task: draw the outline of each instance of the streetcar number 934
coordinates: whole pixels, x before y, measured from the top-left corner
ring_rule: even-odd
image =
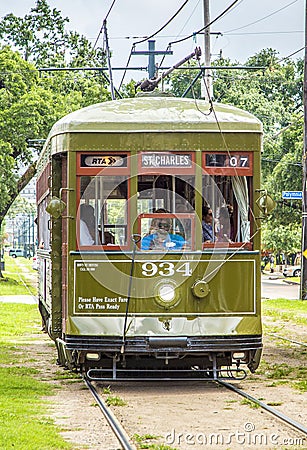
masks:
[[[192,275],[192,268],[191,270],[189,262],[185,262],[178,267],[175,267],[174,263],[164,261],[158,264],[151,262],[146,262],[142,264],[142,275],[149,277],[155,276],[157,274],[161,276],[166,276],[164,277],[172,276],[176,273],[181,273],[185,277]]]

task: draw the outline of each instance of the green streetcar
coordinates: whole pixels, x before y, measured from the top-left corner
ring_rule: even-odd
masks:
[[[111,380],[153,378],[218,378],[245,375],[245,365],[253,372],[258,367],[262,350],[262,336],[260,294],[260,220],[270,207],[266,193],[260,190],[260,158],[262,143],[262,126],[258,119],[246,112],[226,105],[215,104],[213,110],[206,101],[149,95],[96,104],[69,114],[53,126],[39,161],[37,182],[39,259],[39,306],[45,327],[57,347],[59,364],[82,372],[90,379]]]

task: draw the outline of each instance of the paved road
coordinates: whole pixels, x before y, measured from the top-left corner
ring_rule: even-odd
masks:
[[[37,298],[31,295],[8,295],[6,296],[0,296],[0,302],[9,303],[16,303],[33,304],[37,304]]]
[[[286,283],[284,278],[279,278],[273,275],[272,276],[262,275],[262,298],[276,299],[278,298],[295,299],[299,299],[300,287],[298,284],[293,285]]]

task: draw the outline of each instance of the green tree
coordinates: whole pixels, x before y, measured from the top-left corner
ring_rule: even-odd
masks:
[[[299,224],[276,225],[272,227],[270,223],[268,222],[262,226],[262,244],[265,249],[269,249],[275,253],[278,253],[282,251],[287,254],[296,253],[301,250],[301,228]]]
[[[18,194],[35,174],[35,163],[38,156],[29,145],[29,141],[35,139],[45,139],[53,123],[66,114],[94,102],[106,100],[110,96],[105,88],[98,82],[89,83],[87,79],[80,81],[78,88],[68,93],[52,89],[55,79],[40,78],[37,70],[34,65],[23,60],[18,52],[13,52],[9,47],[5,47],[0,50],[0,69],[1,77],[0,100],[0,196],[0,229],[4,217],[12,203]],[[22,166],[24,174],[20,175]]]
[[[75,66],[96,64],[104,62],[104,55],[101,48],[94,49],[85,37],[71,31],[66,31],[65,26],[69,21],[67,17],[62,17],[61,12],[55,8],[51,9],[46,0],[37,0],[36,6],[31,9],[29,14],[22,18],[9,14],[0,21],[0,42],[9,44],[19,51],[12,51],[8,45],[0,48],[0,139],[11,146],[10,156],[15,160],[14,171],[7,175],[15,180],[15,186],[13,190],[11,183],[6,183],[10,200],[3,196],[0,202],[0,220],[6,212],[11,202],[35,172],[31,166],[36,156],[29,148],[28,143],[30,139],[44,139],[54,122],[64,115],[81,107],[111,98],[105,86],[105,80],[100,73],[66,72],[53,72],[40,77],[36,67],[42,65],[46,66],[63,65]],[[20,173],[18,169],[21,164],[29,166],[29,171],[19,179]],[[8,158],[2,149],[3,160]]]
[[[49,6],[47,0],[37,0],[35,5],[24,18],[9,14],[0,21],[0,87],[0,167],[1,171],[0,204],[0,229],[4,217],[15,198],[35,174],[35,162],[38,156],[29,145],[29,140],[46,138],[51,127],[56,120],[68,113],[85,106],[110,99],[110,95],[106,88],[106,80],[101,72],[80,71],[46,72],[40,77],[37,67],[63,66],[69,68],[75,68],[81,66],[94,66],[104,64],[104,52],[100,47],[94,48],[85,37],[75,32],[66,30],[66,26],[69,21],[67,17],[62,17],[61,12]],[[21,176],[21,167],[26,168]],[[10,46],[17,50],[13,52]]]
[[[20,52],[25,60],[33,62],[38,66],[62,66],[68,63],[75,67],[79,65],[102,63],[104,54],[101,48],[94,49],[88,40],[83,36],[76,32],[66,30],[66,25],[69,21],[68,17],[62,17],[61,11],[50,7],[47,0],[37,0],[35,6],[23,17],[18,17],[11,13],[5,16],[0,22],[0,39],[4,42]]]

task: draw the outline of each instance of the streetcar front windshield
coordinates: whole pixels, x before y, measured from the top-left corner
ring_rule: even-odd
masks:
[[[138,180],[138,231],[141,236],[141,250],[148,251],[182,251],[195,249],[195,221],[194,198],[194,176],[185,176],[177,177],[173,175],[155,175],[139,175]]]

